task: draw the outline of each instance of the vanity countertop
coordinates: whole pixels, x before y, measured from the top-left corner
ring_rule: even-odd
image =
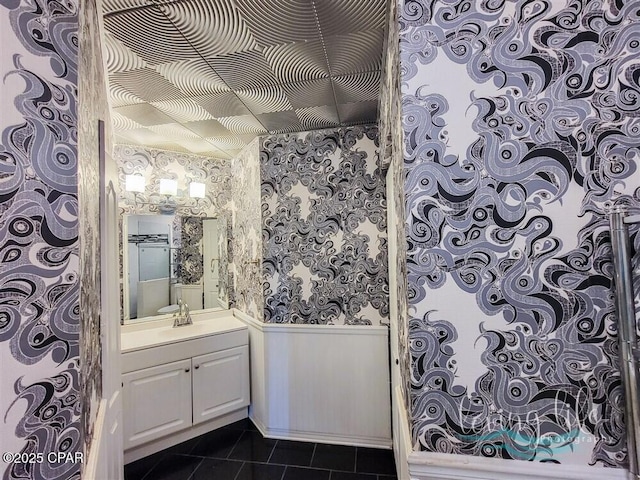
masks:
[[[193,324],[173,328],[173,320],[154,321],[142,324],[122,327],[121,338],[121,352],[126,353],[190,340],[198,338],[247,329],[246,324],[236,318],[230,313],[220,314],[205,316],[193,315]]]

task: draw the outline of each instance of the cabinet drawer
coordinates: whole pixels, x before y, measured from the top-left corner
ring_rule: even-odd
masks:
[[[154,366],[162,363],[188,359],[200,355],[248,344],[248,328],[244,328],[208,336],[200,337],[165,345],[157,346],[124,353],[122,362],[123,374]],[[186,326],[177,328],[190,328]]]
[[[140,370],[123,375],[124,427],[124,449],[137,446],[149,441],[186,428],[192,424],[191,396],[192,368],[191,360],[188,359]]]
[[[249,405],[249,358],[248,347],[247,345],[200,356],[192,358],[193,370],[193,423],[196,424],[236,410],[245,406]]]

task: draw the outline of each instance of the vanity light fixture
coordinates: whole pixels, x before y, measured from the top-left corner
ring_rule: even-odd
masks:
[[[192,198],[205,198],[206,194],[206,187],[204,183],[196,182],[191,182],[189,185],[189,196]]]
[[[177,196],[177,181],[169,179],[160,179],[159,190],[160,195],[168,195]]]
[[[125,176],[125,190],[128,192],[137,192],[144,193],[146,184],[146,179],[142,175],[136,174],[129,174]]]

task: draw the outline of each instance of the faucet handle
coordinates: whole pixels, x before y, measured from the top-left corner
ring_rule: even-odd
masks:
[[[188,304],[185,303],[184,306],[185,311],[184,312],[184,316],[186,324],[191,325],[193,322],[189,311]]]

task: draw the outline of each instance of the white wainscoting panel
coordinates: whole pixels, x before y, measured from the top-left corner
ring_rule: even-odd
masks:
[[[390,392],[389,387],[388,327],[373,326],[267,324],[261,323],[235,309],[233,315],[249,324],[252,388],[251,417],[265,437],[386,448],[391,448]]]

